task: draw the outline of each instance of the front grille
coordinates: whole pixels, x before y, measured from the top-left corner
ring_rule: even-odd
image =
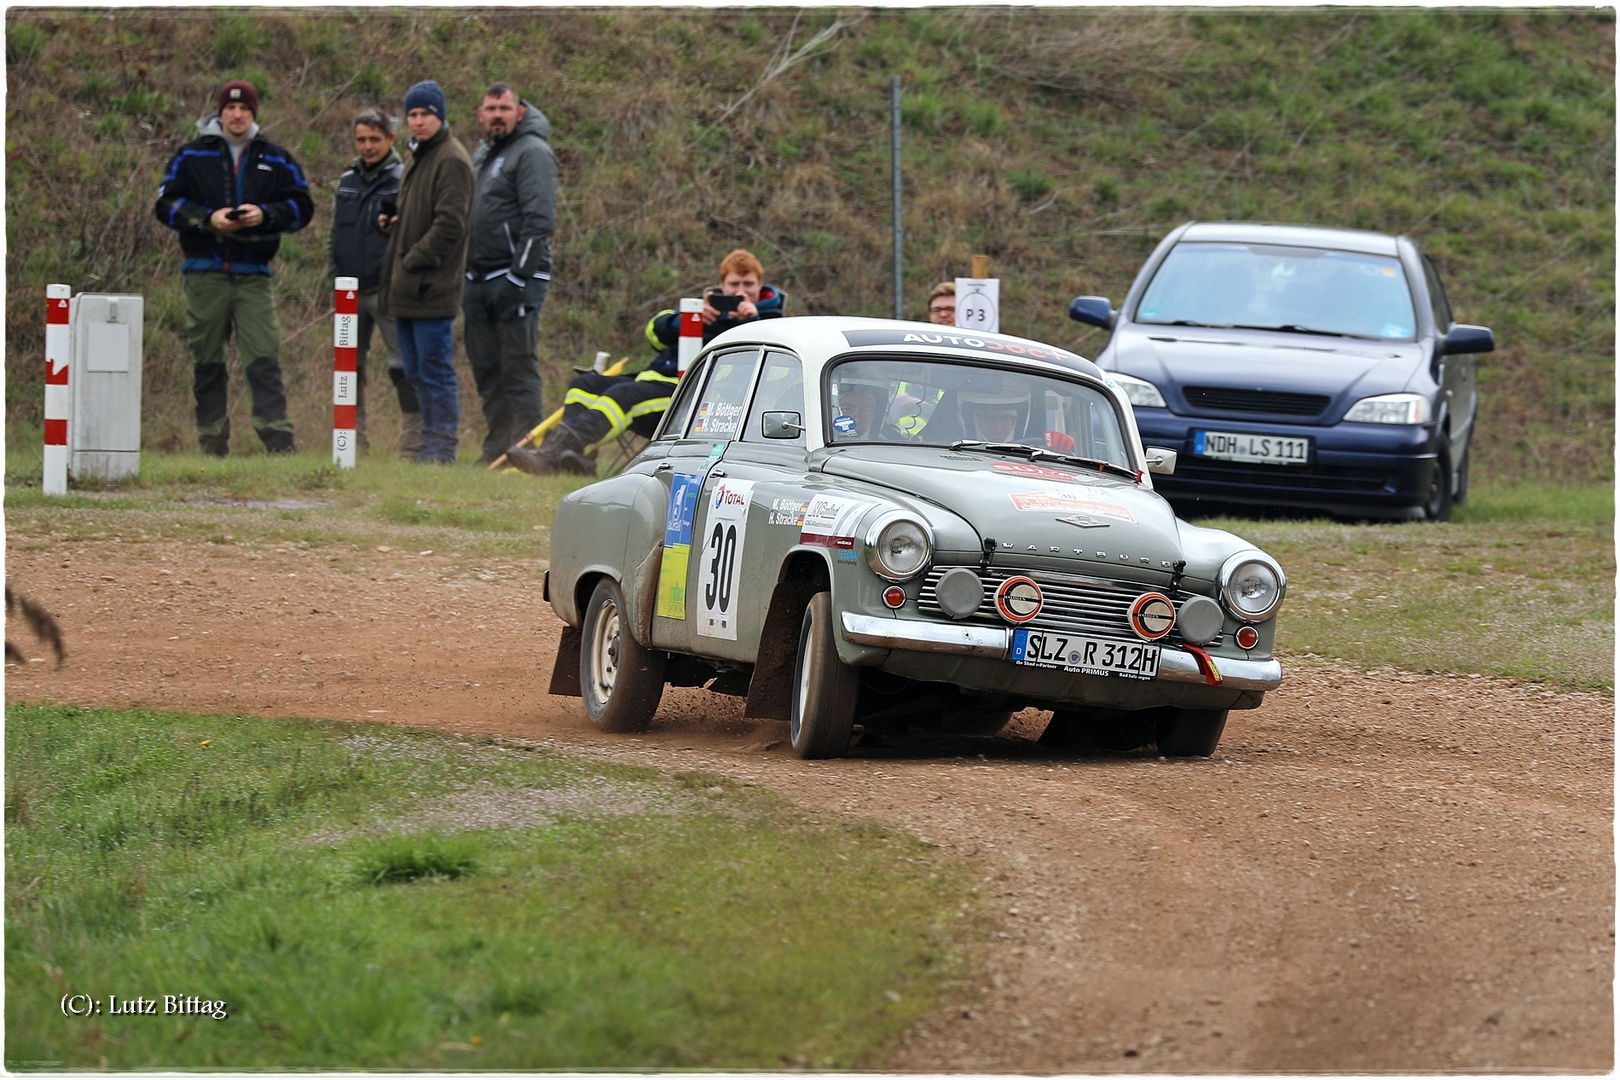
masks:
[[[1234,486],[1251,486],[1262,492],[1298,490],[1376,494],[1387,492],[1392,481],[1387,470],[1313,465],[1303,466],[1262,466],[1182,456],[1178,461],[1175,475],[1155,479],[1155,486],[1163,494],[1172,497],[1187,489],[1183,484],[1200,482]]]
[[[1135,600],[1149,589],[1134,583],[1111,584],[1086,581],[1045,571],[993,568],[978,571],[985,595],[977,611],[960,622],[1003,626],[1008,625],[995,610],[994,594],[1001,582],[1015,575],[1029,576],[1039,584],[1043,598],[1042,610],[1028,626],[1038,629],[1052,629],[1085,635],[1139,640],[1129,623],[1129,609]],[[940,578],[953,567],[936,565],[927,574],[920,588],[918,608],[922,614],[954,621],[937,603],[936,590]],[[1179,630],[1174,630],[1158,643],[1179,646],[1182,642]],[[1190,594],[1178,593],[1170,596],[1178,611]]]
[[[1331,398],[1325,395],[1306,394],[1221,387],[1189,386],[1182,390],[1190,408],[1211,411],[1313,417],[1322,413],[1330,405]]]

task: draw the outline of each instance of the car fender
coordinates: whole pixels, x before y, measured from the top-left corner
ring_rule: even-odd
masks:
[[[626,574],[642,564],[647,552],[661,541],[661,529],[667,512],[667,493],[659,480],[645,475],[624,474],[574,490],[559,502],[551,531],[551,603],[559,618],[570,626],[581,626],[579,584],[594,575],[606,574],[632,591]]]

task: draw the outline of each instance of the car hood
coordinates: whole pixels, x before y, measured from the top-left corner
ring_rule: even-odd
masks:
[[[930,505],[943,508],[968,521],[982,539],[997,539],[998,563],[1033,558],[1040,564],[1096,573],[1106,565],[1166,573],[1182,558],[1173,511],[1157,493],[1124,479],[1061,464],[1032,464],[1014,455],[954,452],[938,447],[870,446],[835,450],[822,461],[822,472],[890,489],[892,500],[927,515]]]
[[[1125,326],[1112,344],[1112,361],[1107,367],[1155,383],[1178,412],[1185,404],[1178,387],[1188,385],[1326,395],[1333,401],[1324,418],[1335,421],[1360,398],[1412,389],[1412,382],[1425,363],[1425,349],[1417,342],[1384,342],[1271,332],[1178,327],[1154,327],[1150,334],[1144,327]]]

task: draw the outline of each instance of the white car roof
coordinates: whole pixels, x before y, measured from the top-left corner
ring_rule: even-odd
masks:
[[[1257,223],[1203,222],[1190,225],[1178,242],[1226,242],[1321,248],[1394,257],[1399,253],[1396,238],[1384,233],[1339,228]]]
[[[850,316],[798,316],[749,322],[720,334],[705,349],[742,344],[780,345],[795,352],[805,364],[807,380],[814,379],[829,359],[850,354],[907,352],[1007,362],[1039,371],[1079,372],[1103,382],[1105,375],[1089,360],[1071,351],[1037,341],[1003,334],[984,334],[926,323]]]

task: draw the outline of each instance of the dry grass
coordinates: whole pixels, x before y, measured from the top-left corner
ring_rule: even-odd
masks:
[[[452,130],[473,140],[472,107],[488,81],[507,77],[549,114],[563,174],[554,284],[542,322],[542,362],[552,396],[596,349],[643,358],[645,318],[710,281],[718,256],[739,244],[757,251],[794,313],[887,314],[890,310],[888,76],[904,77],[907,308],[919,316],[928,287],[986,253],[1004,284],[1003,328],[1095,354],[1101,337],[1064,319],[1067,299],[1086,291],[1119,299],[1156,239],[1185,218],[1306,221],[1413,233],[1437,256],[1461,319],[1493,325],[1503,347],[1481,367],[1485,402],[1474,467],[1487,477],[1583,480],[1613,475],[1613,21],[1603,12],[1322,11],[1242,12],[1082,9],[720,10],[554,8],[263,12],[15,9],[8,15],[7,417],[17,439],[35,442],[41,404],[39,290],[47,281],[147,296],[145,439],[149,448],[193,445],[176,241],[149,213],[159,171],[226,77],[251,77],[262,87],[266,131],[293,150],[317,185],[317,222],[285,243],[278,267],[291,412],[306,444],[329,425],[329,350],[324,253],[332,184],[349,159],[347,118],[371,103],[394,109],[408,84],[431,75],[447,86]],[[482,427],[471,385],[462,398],[467,443]],[[794,65],[781,63],[841,19],[844,25]],[[374,408],[374,440],[391,438],[391,405]],[[241,450],[253,447],[245,400],[235,401]]]

